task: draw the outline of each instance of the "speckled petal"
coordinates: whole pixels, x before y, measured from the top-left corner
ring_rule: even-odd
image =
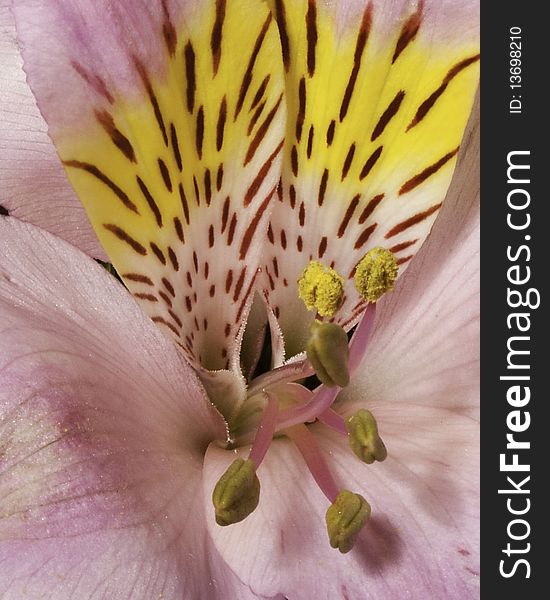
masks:
[[[365,307],[352,282],[357,262],[375,245],[393,250],[403,272],[426,238],[445,197],[449,185],[477,85],[479,66],[479,13],[477,1],[457,2],[453,0],[352,0],[348,2],[270,0],[270,4],[279,27],[285,67],[288,112],[282,185],[272,216],[264,265],[263,291],[283,330],[287,358],[302,350],[313,313],[308,314],[296,295],[296,280],[308,261],[319,260],[334,268],[347,280],[346,299],[334,320],[348,328],[357,322]]]
[[[241,328],[251,303],[270,206],[279,179],[284,131],[283,77],[277,26],[265,3],[251,0],[144,1],[103,0],[96,2],[14,0],[14,12],[29,81],[67,171],[113,264],[146,313],[176,342],[193,366],[211,371],[229,369],[238,375]],[[243,382],[234,381],[235,386],[244,394]]]

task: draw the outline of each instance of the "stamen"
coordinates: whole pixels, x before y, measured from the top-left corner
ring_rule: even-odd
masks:
[[[317,389],[312,398],[308,403],[302,406],[290,408],[279,413],[277,431],[301,423],[312,421],[319,417],[326,410],[331,406],[341,389],[340,387],[330,388],[323,385]],[[351,375],[362,361],[367,348],[370,337],[374,328],[375,315],[376,313],[375,304],[369,304],[353,336],[350,344],[349,367]]]
[[[370,302],[374,303],[385,293],[392,290],[399,270],[396,259],[392,252],[381,247],[375,247],[366,254],[357,266],[355,276],[355,285],[362,297]]]
[[[379,435],[376,421],[373,415],[367,409],[362,409],[346,419],[346,424],[349,435],[349,442],[353,451],[359,459],[368,464],[372,464],[375,461],[383,461],[387,456],[387,450],[382,440]]]
[[[348,360],[349,354],[348,339],[346,333],[342,327],[334,323],[321,323],[315,320],[310,329],[310,335],[306,348],[308,358],[314,368],[319,380],[328,387],[345,387],[349,382]]]
[[[305,269],[298,281],[298,292],[299,296],[304,302],[308,310],[316,310],[318,314],[323,317],[332,317],[340,307],[342,303],[344,294],[344,278],[339,275],[334,269],[328,267],[317,261],[311,261]]]
[[[349,443],[351,448],[358,458],[367,464],[371,464],[375,461],[382,462],[387,456],[387,450],[379,434],[376,421],[372,413],[365,409],[360,410],[346,419],[343,418],[337,413],[333,409],[329,408],[317,417],[320,421],[334,430],[348,437]]]
[[[267,405],[265,409],[259,426],[256,435],[252,448],[249,455],[249,459],[254,463],[257,469],[261,463],[272,441],[277,422],[278,410],[278,402],[275,396],[269,392],[265,392],[267,399]]]
[[[358,535],[370,516],[371,510],[369,503],[360,495],[351,492],[347,490],[342,490],[326,513],[326,522],[329,535],[330,545],[334,548],[338,548],[341,553],[348,553],[352,548]]]
[[[371,512],[370,504],[360,495],[344,489],[340,491],[333,477],[312,433],[302,424],[290,428],[284,431],[297,447],[304,459],[308,468],[320,489],[331,503],[326,513],[325,518],[331,546],[339,549],[341,553],[346,553],[351,550],[360,531],[367,521]]]
[[[229,467],[217,482],[212,495],[212,499],[215,509],[216,522],[222,526],[233,524],[241,521],[254,511],[258,504],[260,492],[260,484],[257,476],[254,462],[250,459],[246,460],[238,457]]]
[[[320,489],[331,503],[335,502],[338,495],[339,489],[319,448],[313,434],[309,431],[305,425],[301,424],[288,428],[284,433],[289,437],[296,446],[302,455],[308,468]]]

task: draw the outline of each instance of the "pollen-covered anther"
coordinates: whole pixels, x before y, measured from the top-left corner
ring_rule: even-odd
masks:
[[[383,461],[387,456],[387,450],[382,440],[379,435],[376,421],[373,415],[367,409],[362,409],[357,412],[346,419],[346,426],[350,447],[359,459],[368,464],[371,464],[376,461]]]
[[[332,317],[342,304],[344,293],[344,279],[333,269],[324,265],[318,261],[311,261],[302,273],[298,281],[298,294],[305,304],[308,310],[316,310],[318,314],[323,317]]]
[[[394,254],[390,251],[381,247],[375,247],[369,251],[357,265],[354,279],[356,288],[362,297],[369,302],[375,302],[387,292],[393,290],[394,283],[397,277],[399,268]]]
[[[260,483],[256,473],[254,461],[237,458],[233,462],[221,477],[214,488],[212,499],[215,509],[216,524],[223,526],[237,523],[243,520],[253,512],[258,505],[260,493]]]
[[[352,549],[359,533],[370,517],[371,508],[368,502],[360,495],[347,490],[342,490],[328,509],[326,513],[326,523],[331,547],[338,548],[341,553],[347,553]]]
[[[320,381],[327,387],[346,387],[349,382],[349,370],[348,366],[349,354],[348,339],[346,333],[342,327],[334,323],[322,323],[315,320],[310,329],[310,335],[306,346],[307,356]]]

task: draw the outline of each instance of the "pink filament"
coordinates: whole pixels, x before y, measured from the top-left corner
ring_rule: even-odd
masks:
[[[356,330],[353,335],[350,344],[350,351],[348,364],[350,373],[352,375],[363,359],[372,333],[376,314],[376,303],[369,303],[361,320],[358,325]]]
[[[253,461],[258,469],[272,441],[277,422],[278,410],[278,403],[276,397],[269,392],[265,392],[267,399],[267,405],[265,409],[259,426],[248,458]]]
[[[310,402],[303,406],[291,408],[281,412],[278,420],[277,431],[301,423],[312,421],[321,416],[333,403],[336,397],[342,388],[336,387],[331,388],[321,385],[317,389],[313,397]],[[361,362],[366,352],[373,329],[376,311],[375,304],[369,303],[367,308],[353,336],[350,344],[349,365],[350,375],[354,372]]]
[[[329,408],[322,413],[318,416],[319,420],[328,426],[340,433],[347,436],[348,433],[344,419],[337,413],[333,409]]]
[[[294,443],[302,455],[305,461],[307,466],[320,489],[332,504],[338,495],[339,489],[317,444],[313,435],[304,424],[292,426],[284,432]]]
[[[279,421],[277,427],[277,431],[299,424],[315,420],[319,415],[332,405],[341,388],[337,387],[331,388],[321,385],[317,390],[310,402],[305,405],[291,408],[281,412],[279,416]]]

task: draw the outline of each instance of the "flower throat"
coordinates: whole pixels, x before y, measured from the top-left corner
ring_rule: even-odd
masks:
[[[330,503],[325,519],[330,545],[344,553],[351,550],[359,533],[369,518],[371,509],[365,498],[338,485],[331,472],[308,424],[318,421],[348,438],[350,448],[359,459],[368,464],[386,459],[387,453],[374,417],[366,408],[344,418],[332,407],[340,391],[346,387],[363,358],[372,332],[375,318],[375,302],[386,292],[392,290],[398,271],[397,261],[391,252],[382,248],[374,248],[356,265],[355,286],[362,298],[368,302],[366,310],[351,339],[342,327],[332,321],[341,305],[344,292],[344,279],[333,269],[317,261],[310,262],[298,280],[298,294],[308,309],[316,312],[306,347],[307,360],[289,362],[270,371],[271,349],[269,342],[264,344],[248,388],[247,400],[235,418],[229,423],[230,447],[252,445],[247,459],[236,458],[216,484],[212,496],[217,523],[222,526],[238,523],[251,514],[258,506],[261,487],[257,472],[275,437],[287,436],[298,449],[315,481]]]

